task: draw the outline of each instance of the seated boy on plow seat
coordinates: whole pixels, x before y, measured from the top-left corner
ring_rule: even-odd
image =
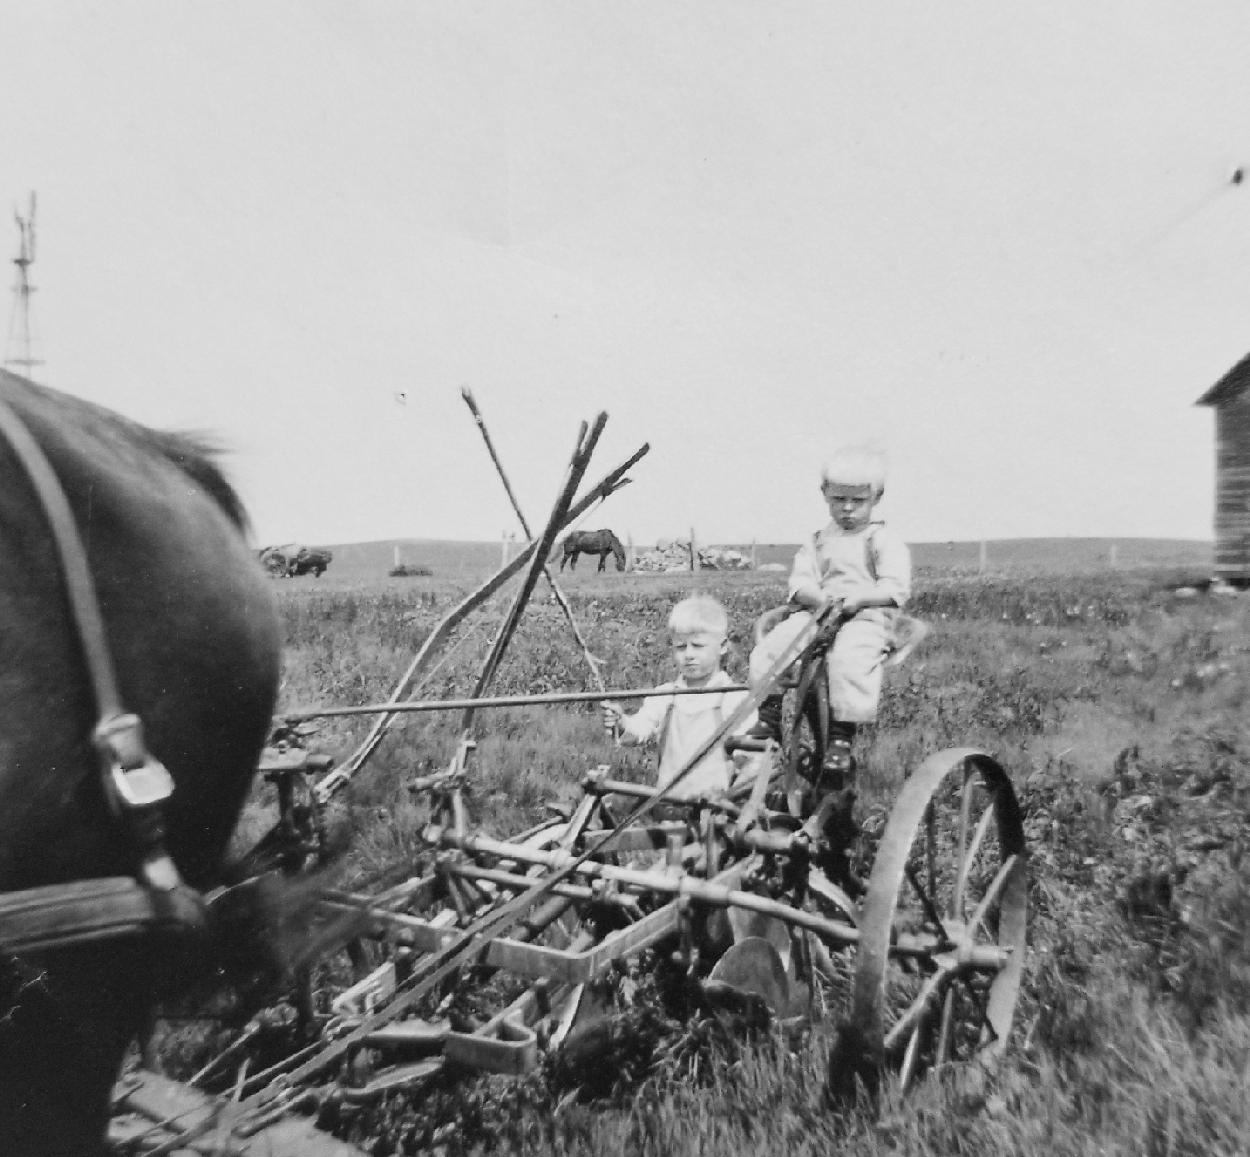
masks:
[[[859,724],[876,720],[884,663],[894,646],[894,623],[910,593],[911,575],[910,552],[904,543],[872,516],[885,488],[885,455],[868,447],[846,447],[836,450],[822,466],[821,491],[832,517],[797,553],[789,579],[788,600],[799,609],[770,631],[751,652],[749,668],[752,684],[756,686],[784,650],[818,611],[838,603],[846,617],[826,657],[831,717],[829,746],[814,786],[818,795],[849,787],[855,768],[851,747]],[[782,695],[775,692],[760,702],[757,725],[748,733],[754,738],[781,741]],[[844,820],[848,820],[853,794],[847,791]]]

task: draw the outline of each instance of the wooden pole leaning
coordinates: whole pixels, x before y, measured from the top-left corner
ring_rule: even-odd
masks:
[[[607,420],[607,412],[601,412],[590,429],[582,422],[576,445],[555,503],[531,558],[528,571],[482,668],[472,694],[474,698],[480,697],[489,685],[510,642],[522,614],[568,512]],[[469,731],[476,708],[466,708],[462,723],[462,731]]]
[[[471,390],[466,385],[460,392],[474,419],[521,528],[527,539],[533,540],[532,531],[516,497]],[[543,574],[581,650],[595,684],[601,690],[606,690],[606,684],[601,673],[600,662],[592,653],[577,623],[568,599],[557,581],[549,563],[544,559]]]

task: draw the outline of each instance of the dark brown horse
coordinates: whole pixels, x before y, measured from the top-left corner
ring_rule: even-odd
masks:
[[[617,571],[624,571],[626,564],[626,552],[618,537],[609,528],[595,531],[576,531],[568,535],[563,541],[560,569],[563,570],[567,562],[570,570],[575,570],[577,559],[580,553],[590,553],[598,556],[598,572],[605,572],[607,556],[611,554],[615,557]]]
[[[270,723],[279,669],[279,623],[271,587],[244,540],[241,505],[202,447],[184,437],[154,432],[98,407],[0,372],[0,395],[43,451],[63,490],[85,551],[122,704],[142,720],[148,751],[168,769],[176,786],[164,810],[168,850],[184,881],[200,889],[213,884]],[[6,437],[0,440],[0,893],[136,873],[136,844],[107,801],[106,779],[92,741],[99,706],[45,508]],[[15,923],[0,919],[0,1154],[96,1154],[102,1150],[110,1093],[124,1053],[147,1016],[162,945],[151,932],[32,952],[12,951]]]

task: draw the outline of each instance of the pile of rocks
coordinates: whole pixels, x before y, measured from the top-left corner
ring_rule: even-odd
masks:
[[[751,565],[750,560],[739,551],[732,548],[710,547],[699,551],[700,569],[730,570],[741,570],[750,569]]]
[[[653,550],[637,553],[634,565],[635,570],[667,573],[691,570],[691,549],[689,539],[679,539],[661,540]],[[750,560],[739,551],[731,548],[710,546],[698,549],[699,569],[722,570],[739,570],[750,569]]]

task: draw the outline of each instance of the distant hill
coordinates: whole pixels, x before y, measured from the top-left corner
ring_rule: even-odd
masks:
[[[987,541],[987,569],[993,571],[1070,573],[1104,569],[1110,565],[1113,550],[1117,567],[1178,567],[1208,573],[1213,565],[1213,545],[1210,541],[1132,538],[1024,538]],[[411,566],[426,566],[435,576],[447,578],[480,576],[495,570],[501,564],[501,543],[434,539],[403,539],[331,545],[335,557],[328,575],[345,580],[384,577],[398,561]],[[979,569],[980,542],[919,542],[911,545],[914,566],[922,569],[972,571]],[[775,562],[789,567],[798,544],[755,544],[757,563]],[[593,572],[593,559],[585,558],[578,573]],[[735,544],[745,554],[750,554],[751,544]],[[651,544],[638,544],[639,551]]]
[[[1214,563],[1214,547],[1212,541],[1138,538],[1025,538],[987,541],[986,545],[987,569],[1031,571],[1068,572],[1106,569],[1114,561],[1117,567],[1182,567],[1209,573]],[[938,569],[978,569],[981,544],[977,542],[913,543],[913,565]]]
[[[450,577],[482,575],[498,568],[501,563],[501,543],[427,539],[398,539],[360,543],[331,545],[334,557],[329,573],[339,578],[360,578],[385,576],[398,562],[411,566],[425,566],[436,576]]]

